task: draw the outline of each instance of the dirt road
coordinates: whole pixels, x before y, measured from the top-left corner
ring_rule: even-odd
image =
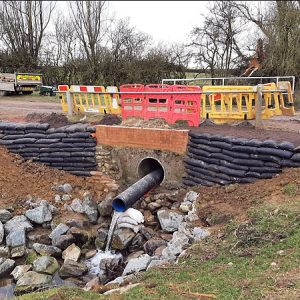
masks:
[[[24,121],[27,114],[34,113],[51,113],[53,112],[60,113],[62,112],[60,103],[55,102],[55,99],[51,100],[51,102],[47,99],[38,99],[37,97],[27,96],[23,96],[21,97],[0,97],[0,120],[6,120],[19,122]]]

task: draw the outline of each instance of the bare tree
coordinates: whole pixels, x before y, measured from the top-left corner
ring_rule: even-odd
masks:
[[[205,18],[203,26],[194,28],[191,34],[192,38],[192,41],[189,46],[191,46],[193,50],[193,55],[200,67],[204,67],[210,71],[212,77],[217,76],[225,76],[229,74],[231,69],[236,66],[239,62],[245,58],[239,44],[239,35],[242,31],[243,24],[240,21],[238,11],[231,1],[215,1],[210,9],[210,14],[204,16]]]
[[[2,34],[2,39],[4,46],[14,57],[27,66],[37,66],[39,56],[46,29],[48,27],[53,10],[55,6],[53,2],[35,1],[30,0],[28,1],[2,1],[0,4],[0,30]]]

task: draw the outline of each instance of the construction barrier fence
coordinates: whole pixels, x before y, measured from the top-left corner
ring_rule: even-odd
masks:
[[[232,121],[245,120],[251,120],[255,119],[256,111],[256,104],[258,100],[257,86],[203,86],[202,89],[198,86],[155,84],[144,85],[140,84],[125,84],[120,86],[120,92],[116,86],[89,86],[73,85],[69,88],[66,84],[58,86],[58,93],[61,103],[63,112],[68,112],[67,95],[68,91],[71,98],[74,113],[86,113],[91,112],[103,114],[112,114],[121,115],[125,119],[128,117],[139,117],[145,119],[161,118],[170,124],[174,124],[177,121],[183,120],[187,121],[190,126],[198,126],[200,119],[211,119],[216,123],[220,124]],[[264,84],[262,94],[263,99],[262,108],[262,118],[266,119],[276,116],[284,115],[293,116],[295,113],[293,95],[291,85],[289,81],[279,81],[278,84],[274,83]]]

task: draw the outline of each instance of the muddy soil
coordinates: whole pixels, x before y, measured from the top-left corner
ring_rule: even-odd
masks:
[[[77,197],[82,199],[84,192],[89,191],[97,202],[104,197],[106,193],[104,190],[108,191],[106,185],[101,183],[101,181],[95,182],[95,178],[91,177],[82,177],[74,176],[66,172],[51,168],[39,163],[34,163],[30,161],[26,161],[18,155],[9,153],[6,149],[0,147],[0,208],[4,208],[11,207],[15,209],[14,214],[23,212],[26,208],[25,203],[29,195],[33,197],[47,200],[63,211],[63,205],[70,202]],[[56,194],[61,194],[52,188],[58,184],[63,184],[66,183],[70,183],[73,188],[71,201],[62,201],[59,203],[55,203],[54,198]]]
[[[58,128],[64,126],[73,124],[74,123],[70,122],[66,116],[66,115],[55,113],[48,114],[46,113],[31,113],[26,116],[25,119],[26,122],[41,123],[47,123],[51,126],[49,127]]]

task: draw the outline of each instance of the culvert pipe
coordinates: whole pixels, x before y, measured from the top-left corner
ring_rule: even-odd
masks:
[[[118,212],[123,212],[129,208],[135,203],[144,195],[152,189],[159,185],[163,181],[164,177],[164,170],[160,163],[156,160],[151,158],[146,158],[139,164],[139,168],[138,173],[144,175],[144,176],[128,188],[113,199],[112,204],[113,209]]]

